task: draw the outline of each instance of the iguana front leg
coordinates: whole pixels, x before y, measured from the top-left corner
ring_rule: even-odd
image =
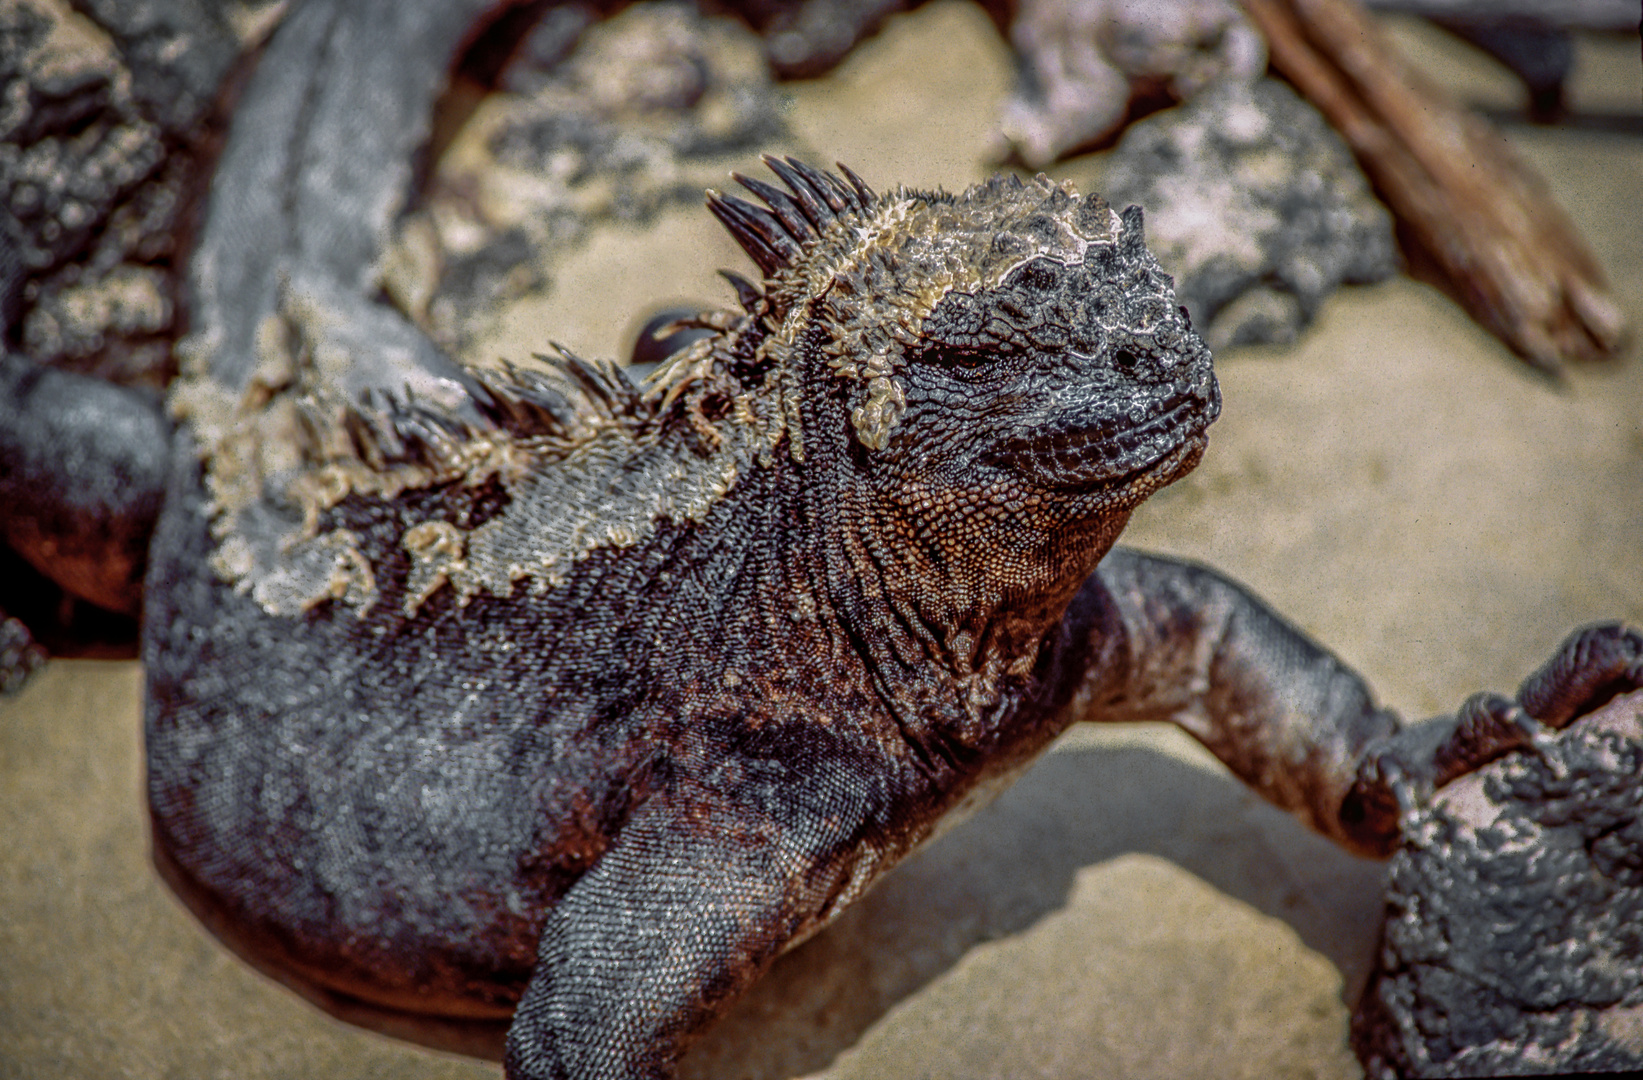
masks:
[[[1092,649],[1089,674],[1075,705],[1080,720],[1171,721],[1184,728],[1265,798],[1352,849],[1365,853],[1386,853],[1397,819],[1348,822],[1342,812],[1368,754],[1401,732],[1398,716],[1375,706],[1368,687],[1358,675],[1244,589],[1207,568],[1116,548],[1106,557],[1074,603],[1070,616]]]
[[[1525,682],[1516,701],[1483,693],[1468,700],[1456,714],[1411,727],[1375,704],[1361,677],[1241,587],[1206,568],[1118,549],[1108,555],[1075,602],[1072,616],[1092,651],[1089,674],[1075,705],[1082,720],[1168,720],[1184,728],[1269,801],[1302,817],[1310,826],[1364,855],[1388,855],[1397,842],[1399,814],[1434,789],[1512,750],[1530,746],[1616,694],[1643,685],[1643,637],[1618,625],[1578,630],[1543,668]]]
[[[1343,806],[1342,817],[1349,825],[1370,826],[1384,839],[1377,852],[1397,843],[1400,833],[1389,831],[1402,813],[1429,799],[1435,790],[1514,751],[1545,752],[1556,742],[1556,731],[1597,710],[1618,695],[1643,687],[1643,635],[1621,623],[1591,625],[1572,632],[1548,661],[1522,683],[1515,699],[1484,691],[1470,696],[1453,716],[1439,717],[1368,747],[1358,769],[1357,779]]]
[[[803,763],[785,764],[773,759],[743,758],[725,763],[708,782],[677,781],[634,814],[609,852],[548,912],[539,945],[538,963],[509,1030],[505,1063],[508,1080],[570,1080],[578,1077],[669,1078],[693,1036],[758,977],[783,950],[812,932],[858,895],[876,871],[894,860],[876,823],[873,763],[822,751]]]

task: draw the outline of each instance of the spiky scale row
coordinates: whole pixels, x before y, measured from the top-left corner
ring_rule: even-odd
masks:
[[[536,356],[546,367],[538,371],[505,364],[503,371],[470,370],[481,394],[477,396],[488,431],[412,394],[402,400],[374,393],[353,404],[312,388],[300,393],[298,415],[307,430],[307,456],[315,467],[355,458],[375,472],[385,473],[404,465],[430,470],[425,482],[436,482],[463,473],[473,465],[475,447],[512,439],[530,448],[540,461],[551,461],[608,427],[624,426],[638,431],[655,418],[656,408],[613,362],[587,360],[556,344],[557,356]]]
[[[865,210],[877,201],[877,196],[861,177],[841,162],[834,163],[844,175],[854,190],[858,199],[860,207]]]
[[[542,370],[521,369],[505,364],[505,376],[476,372],[476,377],[498,404],[486,410],[489,417],[514,435],[571,437],[596,425],[639,416],[643,408],[637,390],[620,368],[610,361],[586,359],[555,343],[556,356],[535,355],[546,367]]]
[[[759,266],[761,271],[768,277],[790,262],[803,250],[771,214],[733,196],[725,196],[717,192],[709,192],[707,201],[710,209]]]
[[[803,241],[815,235],[813,224],[807,221],[799,205],[779,189],[761,180],[738,173],[732,173],[733,178],[745,188],[764,200],[785,230],[793,239]]]
[[[768,205],[764,209],[739,198],[711,190],[706,197],[709,208],[760,267],[767,278],[803,254],[804,246],[817,238],[844,213],[867,214],[876,204],[876,196],[861,178],[840,163],[839,167],[849,182],[790,157],[784,160],[767,154],[761,159],[788,186],[788,192],[764,181],[737,173],[731,174],[737,182]]]
[[[720,269],[719,274],[735,289],[740,306],[750,314],[755,313],[757,305],[764,297],[763,291],[741,275],[726,269]]]

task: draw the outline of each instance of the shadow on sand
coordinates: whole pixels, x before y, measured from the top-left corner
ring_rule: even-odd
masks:
[[[1226,772],[1156,748],[1162,740],[1090,746],[1074,744],[1048,756],[992,806],[897,869],[825,931],[785,957],[690,1053],[684,1076],[730,1075],[765,1078],[809,1075],[825,1068],[897,1004],[947,973],[975,946],[1022,933],[1066,906],[1080,871],[1132,853],[1166,859],[1221,893],[1288,924],[1306,946],[1328,959],[1342,975],[1342,996],[1350,1008],[1366,978],[1381,921],[1382,864],[1353,857],[1258,799]]]

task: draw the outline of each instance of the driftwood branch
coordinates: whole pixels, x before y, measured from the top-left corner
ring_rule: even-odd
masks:
[[[1465,19],[1526,20],[1548,26],[1613,31],[1629,31],[1638,27],[1641,17],[1637,0],[1365,0],[1365,5],[1372,10],[1408,14],[1437,19]]]
[[[1616,352],[1628,333],[1623,314],[1609,292],[1600,268],[1540,177],[1512,150],[1503,137],[1481,118],[1458,107],[1404,63],[1356,0],[1241,0],[1267,39],[1272,65],[1301,90],[1341,132],[1391,208],[1435,260],[1472,316],[1537,368],[1556,373],[1567,361],[1597,358]]]

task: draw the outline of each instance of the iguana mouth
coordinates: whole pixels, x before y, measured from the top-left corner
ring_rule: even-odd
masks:
[[[1137,424],[1106,418],[1092,426],[1060,429],[1010,441],[1003,451],[991,455],[992,463],[1005,465],[1045,485],[1058,488],[1121,487],[1153,474],[1167,484],[1193,466],[1207,441],[1206,429],[1219,414],[1220,396],[1212,379],[1207,388],[1171,394],[1153,406],[1154,414]]]
[[[1174,447],[1155,460],[1120,477],[1108,486],[1126,488],[1151,481],[1156,489],[1169,485],[1195,468],[1208,444],[1207,431],[1209,420],[1202,421]]]

